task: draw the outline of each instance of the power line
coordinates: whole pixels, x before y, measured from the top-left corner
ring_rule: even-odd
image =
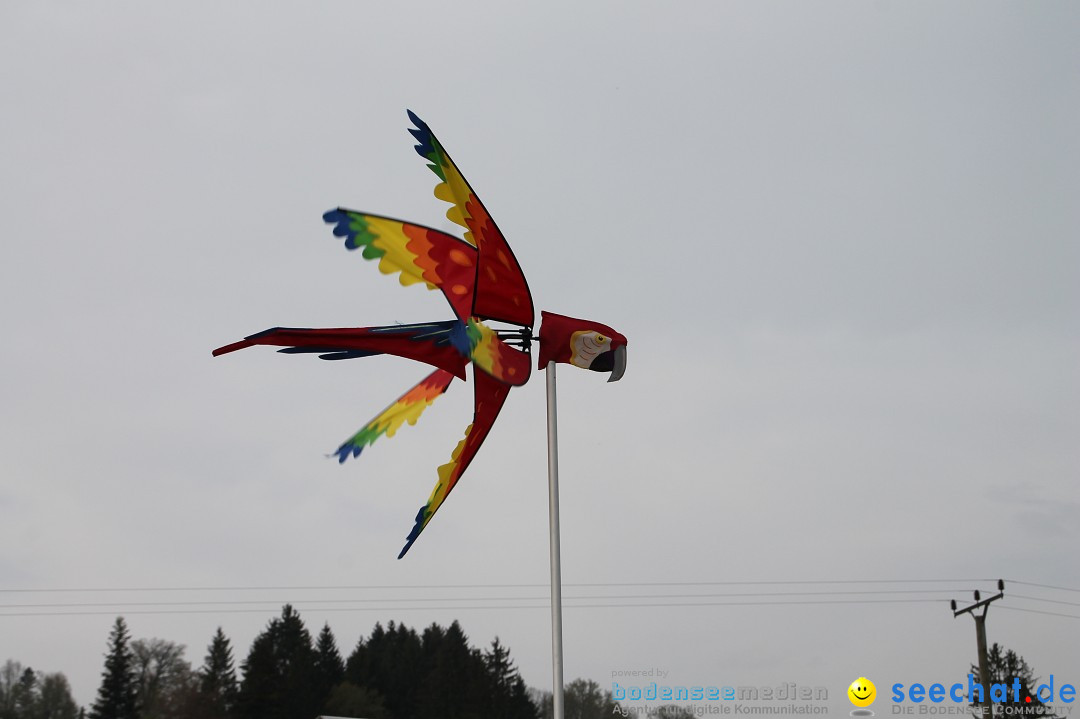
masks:
[[[807,606],[833,604],[922,603],[945,601],[928,597],[873,599],[867,597],[956,593],[964,590],[929,587],[917,589],[879,588],[889,585],[936,585],[952,583],[992,581],[977,579],[935,579],[858,580],[838,579],[684,581],[603,582],[570,583],[563,586],[588,590],[735,587],[761,587],[777,591],[700,592],[693,593],[637,592],[613,594],[598,592],[567,597],[568,609],[656,608],[740,606]],[[186,614],[276,613],[278,607],[289,603],[312,611],[333,612],[391,612],[550,609],[549,597],[469,593],[464,596],[333,597],[274,599],[213,598],[134,601],[129,597],[117,601],[63,602],[25,602],[0,605],[0,617]],[[548,588],[547,583],[473,583],[465,584],[327,585],[259,586],[86,587],[78,588],[0,588],[0,595],[7,594],[149,593],[296,592],[476,590]],[[1009,595],[1015,599],[1080,607],[1080,602],[1076,602],[1024,595]],[[1005,609],[1080,620],[1078,615],[1003,605]],[[1080,591],[1062,586],[1010,580],[1022,585],[1071,592]]]
[[[1027,586],[1037,587],[1072,592],[1080,593],[1080,589],[1051,585],[1028,582],[1017,580],[1007,580],[1011,583],[1019,584]]]
[[[625,608],[752,606],[773,606],[847,604],[922,603],[936,603],[944,601],[940,599],[894,599],[844,600],[777,601],[761,602],[698,602],[652,603],[584,604],[563,605],[568,609],[602,609]],[[468,606],[464,605],[412,607],[391,606],[339,607],[326,607],[315,610],[321,612],[354,612],[377,611],[397,612],[451,610],[455,611],[470,610],[549,609],[550,604],[526,605],[499,605]],[[240,613],[276,613],[278,609],[264,608],[230,609],[217,609],[138,610],[123,612],[124,616],[131,615],[219,614]],[[114,615],[114,611],[73,611],[69,612],[36,612],[0,613],[0,617],[34,617]]]
[[[549,583],[517,583],[513,584],[422,584],[400,585],[330,585],[258,586],[233,586],[119,587],[47,588],[0,588],[0,593],[66,593],[201,591],[312,591],[375,589],[464,589],[547,588]],[[691,586],[818,585],[943,583],[989,582],[993,579],[903,579],[891,580],[880,579],[874,580],[735,580],[728,581],[640,582],[564,583],[563,587],[581,587]]]
[[[340,597],[332,599],[301,599],[297,598],[277,600],[260,599],[242,600],[178,600],[174,601],[33,603],[0,604],[0,610],[10,609],[100,607],[200,606],[268,604],[279,606],[289,603],[322,604],[394,602],[481,601],[542,601],[548,597],[482,596],[466,596],[462,597],[432,597],[362,598]],[[591,595],[567,597],[572,600],[600,600],[673,599],[813,596],[872,595],[946,593],[953,593],[963,590],[947,589],[928,590],[871,590],[719,593],[666,594]]]
[[[1016,598],[1051,603],[1080,607],[1080,602],[1073,602],[1028,596],[1022,595],[1010,594],[1010,598]]]
[[[1080,615],[1075,615],[1031,609],[1021,608],[1004,605],[999,608],[1002,609],[1053,616],[1080,619]]]

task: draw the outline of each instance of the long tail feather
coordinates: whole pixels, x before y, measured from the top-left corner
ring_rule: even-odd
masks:
[[[315,353],[325,360],[349,359],[382,354],[389,354],[422,362],[447,371],[463,379],[471,350],[465,324],[457,320],[429,323],[395,325],[378,327],[315,329],[277,327],[251,335],[240,341],[213,350],[215,356],[257,345],[283,347],[281,351],[291,354]]]

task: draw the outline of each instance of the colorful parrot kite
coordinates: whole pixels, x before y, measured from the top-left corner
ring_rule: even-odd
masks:
[[[420,508],[399,559],[408,551],[464,473],[490,431],[512,387],[526,384],[531,374],[531,341],[539,341],[538,366],[542,370],[550,360],[610,374],[609,381],[620,380],[625,370],[627,338],[605,325],[544,312],[539,336],[533,336],[534,309],[527,282],[510,247],[485,208],[427,125],[409,110],[416,150],[439,178],[434,196],[451,204],[446,217],[465,229],[463,239],[426,227],[387,217],[338,208],[322,216],[349,250],[360,249],[363,258],[376,261],[383,274],[398,274],[401,285],[419,284],[442,291],[457,319],[431,323],[360,328],[318,329],[272,328],[212,351],[217,356],[255,345],[280,346],[283,353],[313,353],[326,360],[349,359],[389,353],[431,365],[435,370],[391,404],[336,450],[339,462],[358,455],[381,436],[391,437],[404,423],[415,424],[422,412],[444,393],[455,377],[466,380],[466,365],[473,364],[474,417],[448,463],[438,468],[438,479],[428,501]],[[513,329],[492,330],[484,320],[509,324]]]

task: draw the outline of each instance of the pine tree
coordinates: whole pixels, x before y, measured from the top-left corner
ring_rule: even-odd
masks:
[[[218,627],[210,645],[202,668],[199,672],[200,688],[206,703],[207,719],[227,719],[231,717],[236,703],[238,688],[230,642],[223,632],[222,628]]]
[[[423,716],[416,708],[417,697],[416,686],[417,678],[423,676],[423,656],[421,640],[415,631],[402,624],[396,624],[392,621],[388,624],[387,639],[382,648],[382,657],[376,659],[380,684],[374,687],[386,696],[386,707],[392,715],[398,717]],[[448,712],[443,716],[450,717]]]
[[[289,604],[284,606],[281,618],[272,620],[265,631],[257,636],[243,665],[244,675],[239,691],[235,715],[241,719],[290,719],[297,717],[318,715],[322,707],[316,684],[315,657],[310,636],[298,614]]]
[[[282,615],[277,657],[281,671],[281,681],[284,695],[282,699],[283,716],[289,719],[306,716],[317,716],[320,712],[325,698],[318,695],[319,690],[316,684],[315,656],[310,635],[299,615],[290,605],[285,605]]]
[[[988,652],[989,684],[1003,684],[1007,686],[1006,699],[1000,702],[993,702],[995,716],[999,716],[1002,712],[1011,717],[1044,717],[1048,719],[1055,716],[1050,709],[1035,694],[1039,681],[1025,659],[1012,650],[1007,650],[995,642]],[[979,678],[978,665],[972,664],[970,670],[973,677]],[[1018,678],[1020,685],[1019,697],[1015,696],[1014,683]]]
[[[373,653],[371,647],[380,643],[385,635],[385,631],[378,621],[374,627],[370,636],[366,642],[362,636],[358,641],[356,646],[346,662],[346,680],[358,686],[375,686],[374,675],[374,669],[372,657]]]
[[[13,691],[14,717],[30,717],[34,708],[37,691],[37,677],[32,668],[27,667],[23,672]]]
[[[539,707],[533,702],[528,689],[528,688],[519,673],[515,678],[511,690],[508,716],[517,719],[536,719],[539,715]]]
[[[480,651],[470,646],[468,640],[459,623],[455,621],[444,631],[435,624],[425,630],[423,647],[424,677],[416,697],[416,716],[436,715],[454,719],[479,719],[491,716],[506,717],[502,713],[503,705],[493,701],[496,694]]]
[[[496,712],[501,716],[505,714],[505,705],[504,701],[508,696],[517,672],[509,658],[509,653],[496,636],[492,643],[489,651],[484,653],[484,662],[493,687],[492,700],[500,709]]]
[[[332,631],[327,622],[319,635],[316,643],[314,663],[320,704],[324,706],[334,687],[343,681],[345,673],[345,666],[336,644]]]
[[[510,658],[509,650],[496,639],[487,654],[471,646],[459,623],[455,620],[446,630],[434,623],[424,630],[422,637],[404,625],[390,622],[385,629],[378,623],[366,641],[361,638],[346,664],[346,681],[335,689],[331,705],[335,707],[353,706],[350,699],[357,697],[356,705],[364,707],[367,693],[380,697],[388,715],[395,717],[439,716],[444,719],[535,719],[538,709]]]
[[[508,649],[496,637],[491,644],[491,649],[484,654],[484,661],[491,687],[491,693],[488,702],[492,714],[507,719],[534,719],[537,713],[537,708],[529,698],[527,688],[510,658]]]
[[[382,697],[388,714],[394,717],[412,717],[425,715],[417,710],[418,688],[423,685],[425,661],[421,640],[415,631],[391,621],[385,629],[377,623],[367,641],[361,640],[347,662],[346,680],[358,687],[373,690]],[[441,716],[452,717],[450,713],[442,711]]]
[[[279,688],[275,655],[275,637],[279,630],[279,620],[274,619],[269,624],[266,630],[257,636],[253,642],[247,657],[242,664],[243,676],[237,696],[236,715],[243,719],[258,719],[271,716]]]
[[[134,658],[129,643],[130,637],[123,617],[117,617],[109,638],[109,649],[106,657],[101,686],[90,713],[90,719],[137,719],[136,690],[136,678],[134,672]]]

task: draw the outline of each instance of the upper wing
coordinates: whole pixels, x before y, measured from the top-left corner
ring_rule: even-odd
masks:
[[[442,181],[435,187],[435,196],[453,205],[447,212],[448,219],[465,228],[465,240],[476,247],[479,254],[472,314],[476,316],[531,327],[533,323],[534,313],[531,295],[525,278],[509,245],[481,202],[428,126],[410,110],[408,115],[416,127],[409,132],[417,139],[416,151],[429,162],[429,166]]]
[[[460,319],[465,322],[471,315],[476,274],[477,252],[474,247],[460,239],[434,229],[391,218],[339,208],[323,214],[324,222],[335,225],[333,231],[336,236],[345,238],[345,247],[350,250],[362,249],[364,259],[379,260],[379,270],[385,274],[400,273],[400,283],[405,286],[424,282],[428,289],[440,289]]]
[[[438,480],[426,504],[421,507],[416,517],[414,526],[398,558],[403,557],[422,532],[467,468],[488,434],[500,411],[510,390],[510,386],[482,372],[474,372],[474,420],[466,430],[465,438],[459,442],[452,454],[450,462],[438,468]]]
[[[445,322],[362,328],[309,329],[291,328],[272,328],[214,350],[212,355],[216,356],[256,345],[280,346],[285,353],[314,353],[325,359],[347,359],[382,354],[389,354],[422,362],[444,370],[464,379],[471,348],[465,324],[456,319]]]
[[[366,446],[371,446],[381,435],[392,437],[404,422],[414,425],[423,411],[444,393],[454,378],[453,374],[440,369],[426,377],[384,410],[338,448],[334,453],[342,464],[350,455],[357,458]]]

